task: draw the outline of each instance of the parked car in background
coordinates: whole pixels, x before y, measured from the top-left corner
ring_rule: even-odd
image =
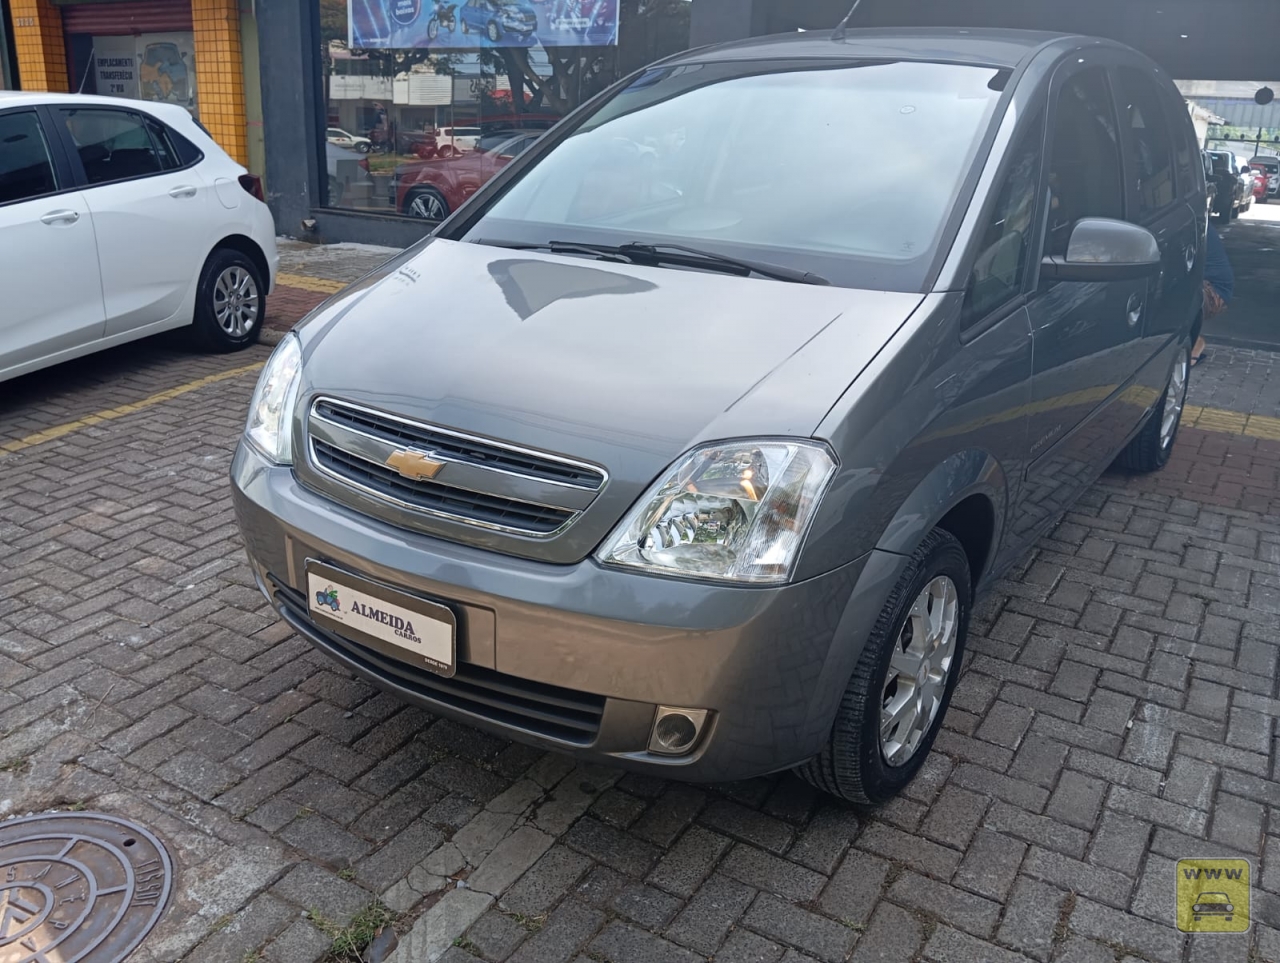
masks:
[[[1280,196],[1280,157],[1267,155],[1253,158],[1250,162],[1250,166],[1257,170],[1264,176],[1267,186],[1266,198],[1270,198]]]
[[[1265,169],[1250,165],[1251,193],[1254,201],[1267,204],[1268,196],[1269,179]]]
[[[370,138],[351,134],[340,128],[330,127],[326,132],[327,142],[335,146],[352,150],[366,154],[372,149],[373,143]]]
[[[1211,155],[1206,150],[1200,150],[1200,156],[1206,183],[1206,207],[1209,215],[1213,216],[1216,210],[1219,187],[1216,179]]]
[[[373,183],[368,156],[328,143],[326,147],[326,154],[328,185],[328,206],[340,206],[353,192],[353,187],[358,191],[361,186],[367,186],[366,190],[371,190]]]
[[[1248,193],[1246,183],[1239,173],[1239,166],[1235,155],[1225,151],[1208,151],[1212,164],[1214,182],[1217,188],[1217,205],[1215,213],[1221,221],[1227,222],[1238,216],[1246,204],[1246,195],[1252,203],[1252,194]]]
[[[739,781],[793,767],[816,787],[856,803],[883,803],[902,791],[925,763],[961,672],[974,600],[1019,561],[1113,462],[1143,473],[1165,467],[1177,439],[1203,296],[1205,190],[1191,117],[1167,73],[1143,55],[1108,40],[974,29],[791,34],[687,51],[615,87],[517,158],[432,234],[328,302],[282,341],[264,369],[231,470],[236,512],[256,583],[287,624],[342,667],[431,712],[537,746],[670,780]],[[806,132],[761,149],[760,131],[784,128]],[[912,191],[885,190],[904,176],[903,158],[911,159]]]
[[[417,163],[402,165],[396,169],[394,207],[402,214],[432,220],[442,220],[454,211],[501,169],[522,153],[541,136],[541,131],[501,131],[479,137],[473,149],[465,154]]]
[[[0,92],[0,286],[6,301],[0,316],[0,380],[169,329],[189,326],[197,343],[211,351],[245,348],[257,340],[278,263],[274,226],[259,180],[225,154],[182,106],[69,94]]]
[[[435,134],[436,156],[446,158],[472,150],[483,132],[480,127],[444,127],[437,130]]]

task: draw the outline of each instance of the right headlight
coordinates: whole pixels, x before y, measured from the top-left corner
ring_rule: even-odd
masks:
[[[599,550],[596,557],[603,563],[663,574],[749,583],[779,583],[788,581],[821,497],[837,467],[826,446],[807,441],[738,441],[702,447],[683,457],[638,503]]]
[[[264,456],[277,465],[287,465],[292,463],[292,428],[293,414],[300,382],[302,359],[297,335],[288,333],[269,358],[262,372],[251,401],[245,432],[246,437]]]

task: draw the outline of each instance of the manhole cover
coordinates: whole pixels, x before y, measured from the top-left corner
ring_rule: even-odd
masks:
[[[112,963],[125,959],[160,919],[171,889],[171,860],[159,840],[141,827],[106,814],[60,813],[24,817],[0,823],[0,963]]]

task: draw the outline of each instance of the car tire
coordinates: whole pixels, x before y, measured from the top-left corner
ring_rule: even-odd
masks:
[[[437,39],[440,31],[440,24],[438,19],[434,17],[429,20],[427,31],[428,39],[433,41]]]
[[[207,352],[222,353],[241,350],[257,342],[265,316],[267,303],[266,284],[261,269],[251,258],[241,251],[229,248],[218,248],[207,259],[198,283],[192,333],[197,346]]]
[[[451,212],[450,207],[447,200],[441,192],[434,188],[422,188],[411,191],[406,197],[403,213],[409,216],[426,220],[444,220]]]
[[[1162,397],[1142,428],[1115,460],[1118,467],[1136,473],[1152,473],[1163,469],[1168,463],[1177,438],[1186,401],[1191,367],[1191,348],[1183,345],[1179,352]]]
[[[361,142],[356,145],[357,152],[364,154],[370,153],[371,145],[369,142]]]
[[[496,44],[500,42],[501,38],[501,31],[498,25],[495,21],[490,21],[487,26],[486,33],[488,38],[491,43]]]
[[[467,20],[464,18],[461,25],[462,27],[462,32],[465,34],[470,34],[470,29]]]
[[[967,555],[958,540],[945,530],[933,529],[916,549],[876,620],[842,698],[826,747],[815,757],[797,769],[797,774],[817,789],[856,805],[875,806],[888,802],[912,781],[925,761],[943,721],[962,667],[971,605],[971,578]],[[932,680],[930,690],[937,700],[923,729],[912,727],[912,738],[884,745],[883,715],[888,705],[913,703],[920,682],[906,683],[897,666],[890,679],[895,652],[903,652],[910,664],[917,641],[929,661],[930,638],[919,641],[925,618],[937,610],[944,623],[948,654],[939,679]],[[890,736],[904,736],[905,718],[889,728]]]

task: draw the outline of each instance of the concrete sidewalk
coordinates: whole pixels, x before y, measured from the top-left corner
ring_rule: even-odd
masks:
[[[327,298],[398,253],[400,249],[357,244],[319,245],[283,238],[278,241],[281,259],[277,285],[268,302],[268,315],[265,322],[266,342],[274,341],[269,332],[286,332]]]

